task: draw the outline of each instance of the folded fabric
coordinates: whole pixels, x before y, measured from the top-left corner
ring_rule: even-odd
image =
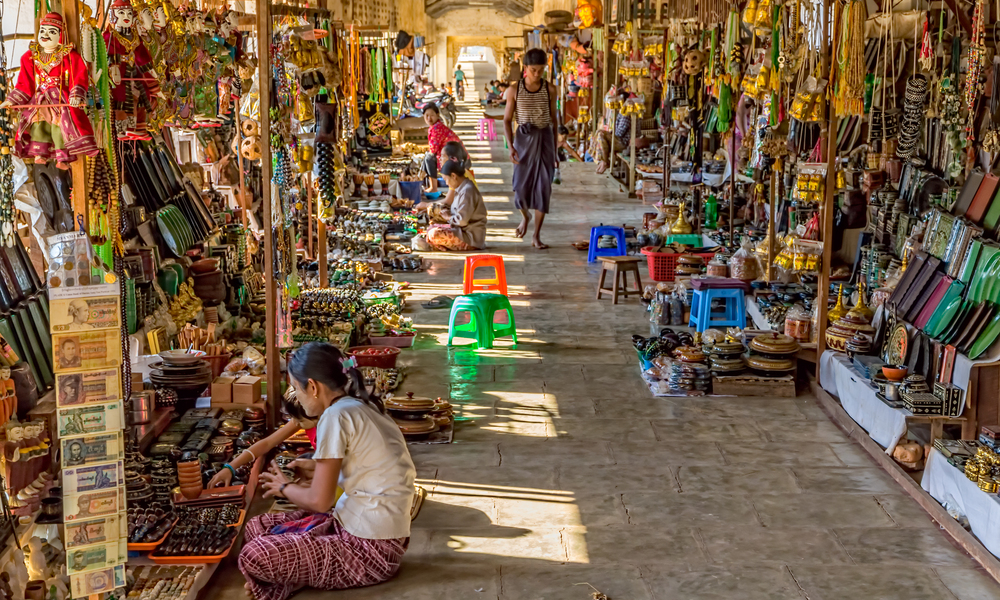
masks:
[[[751,287],[748,283],[738,279],[724,278],[692,278],[691,283],[692,287],[697,290],[706,289],[742,289],[749,294]]]

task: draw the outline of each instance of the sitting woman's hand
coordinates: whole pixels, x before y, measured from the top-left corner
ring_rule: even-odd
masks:
[[[209,482],[208,488],[222,487],[229,486],[232,480],[233,474],[228,468],[223,468],[215,474]]]
[[[281,487],[290,482],[287,478],[276,466],[272,465],[269,471],[262,473],[260,477],[264,491],[263,497],[281,497],[285,496],[281,492]]]
[[[288,468],[290,468],[295,472],[299,479],[299,483],[306,486],[310,484],[314,476],[316,467],[316,461],[308,458],[304,459],[300,458],[295,460],[288,464]]]

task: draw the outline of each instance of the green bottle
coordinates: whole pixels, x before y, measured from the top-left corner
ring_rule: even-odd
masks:
[[[705,212],[706,228],[711,229],[715,229],[717,226],[718,212],[718,201],[714,194],[709,195],[704,207]]]

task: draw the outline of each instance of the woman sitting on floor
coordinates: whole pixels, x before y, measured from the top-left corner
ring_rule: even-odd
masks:
[[[309,484],[288,481],[279,470],[261,474],[265,497],[285,497],[303,510],[287,513],[263,514],[248,520],[238,565],[247,580],[246,589],[258,600],[284,600],[303,587],[331,590],[368,586],[386,581],[397,572],[410,535],[410,513],[414,492],[415,469],[399,427],[386,415],[380,398],[368,394],[358,371],[335,346],[325,343],[310,343],[295,351],[288,360],[288,373],[305,414],[318,418],[314,476]],[[333,506],[338,482],[344,493]]]
[[[427,229],[426,240],[433,248],[442,251],[470,251],[484,248],[487,222],[487,210],[482,196],[473,181],[467,177],[465,167],[458,161],[449,160],[444,163],[441,172],[454,195],[449,194],[445,201],[450,203],[450,210],[442,204],[436,204],[429,209],[429,214],[437,213],[447,215],[447,224],[433,224]]]

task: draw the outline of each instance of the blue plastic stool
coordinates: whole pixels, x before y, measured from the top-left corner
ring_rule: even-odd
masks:
[[[621,227],[605,226],[601,225],[592,228],[590,239],[588,257],[588,262],[591,263],[595,262],[598,256],[624,256],[627,254],[624,229]],[[613,235],[617,241],[617,247],[613,249],[611,248],[598,248],[599,238],[604,235]]]
[[[689,326],[695,327],[697,332],[703,332],[710,327],[738,327],[742,329],[746,327],[745,296],[744,290],[739,288],[708,288],[710,289],[694,290],[692,299]],[[725,312],[722,318],[712,318],[712,299],[720,299],[725,301]]]

